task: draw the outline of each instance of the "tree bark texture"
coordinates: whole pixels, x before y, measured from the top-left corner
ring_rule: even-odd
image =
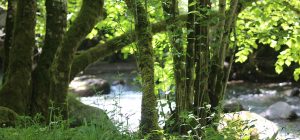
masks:
[[[218,70],[217,76],[217,80],[216,84],[215,91],[210,98],[212,102],[211,103],[213,108],[218,106],[223,98],[224,85],[228,82],[224,80],[225,71],[224,70],[224,65],[226,54],[227,47],[230,39],[229,37],[231,32],[231,25],[232,27],[234,17],[236,13],[237,8],[238,0],[232,0],[230,3],[230,8],[228,12],[226,14],[226,19],[224,27],[224,32],[223,37],[222,37],[220,46],[219,55],[218,62],[217,60],[218,65],[217,72]]]
[[[177,132],[184,133],[184,128],[180,126],[185,123],[184,122],[180,117],[183,113],[187,113],[189,110],[190,104],[191,103],[186,100],[189,99],[189,98],[186,91],[186,77],[185,73],[186,69],[185,64],[185,55],[183,43],[183,33],[182,28],[178,28],[178,27],[182,27],[183,22],[181,21],[176,20],[176,18],[179,14],[178,2],[177,0],[173,0],[169,1],[165,0],[162,3],[164,12],[164,16],[166,20],[168,23],[172,23],[167,26],[167,28],[170,44],[172,48],[173,64],[173,68],[175,80],[175,99],[176,107],[175,111],[176,111],[175,115],[176,122],[179,127]]]
[[[189,11],[187,23],[186,28],[187,26],[187,39],[186,58],[186,82],[186,98],[187,96],[186,100],[188,103],[188,110],[192,109],[193,101],[194,89],[195,71],[195,39],[196,41],[195,34],[195,14],[191,12],[195,10],[195,5],[192,5],[192,3],[196,0],[189,0],[188,3],[188,11]]]
[[[211,72],[209,80],[210,84],[210,96],[213,96],[215,93],[215,91],[217,80],[218,67],[219,67],[218,59],[221,52],[220,50],[224,32],[224,28],[226,17],[226,0],[219,0],[219,12],[218,10],[219,16],[219,20],[217,26],[215,38],[214,38],[216,43],[214,43],[212,42],[213,53],[214,51],[212,58],[211,65]]]
[[[138,59],[141,61],[147,60],[145,64],[140,63],[142,73],[147,74],[143,78],[143,83],[149,82],[148,86],[144,89],[147,94],[143,100],[145,111],[149,114],[154,116],[153,122],[157,122],[157,111],[152,107],[156,105],[154,91],[154,85],[151,78],[153,74],[153,63],[151,43],[151,32],[156,33],[166,31],[166,26],[171,23],[163,21],[150,25],[147,18],[147,14],[145,9],[136,8],[136,27],[135,31],[130,31],[103,44],[98,44],[97,47],[82,52],[76,56],[75,55],[78,45],[81,41],[91,30],[98,21],[103,9],[103,0],[83,0],[83,4],[80,12],[74,23],[64,35],[65,17],[66,12],[64,9],[63,1],[55,1],[47,0],[47,27],[45,43],[38,65],[32,76],[32,50],[35,44],[35,35],[34,30],[35,26],[36,0],[18,0],[18,4],[16,12],[15,18],[8,19],[7,23],[15,23],[6,25],[6,43],[12,45],[6,45],[5,63],[6,79],[0,92],[0,105],[8,107],[14,110],[20,114],[25,114],[32,110],[33,114],[39,112],[46,112],[48,105],[41,106],[41,104],[49,101],[50,99],[61,104],[64,103],[70,78],[70,70],[71,72],[71,79],[90,64],[116,51],[121,49],[125,46],[138,40],[138,46],[149,46],[147,47],[140,47],[139,53],[147,55]],[[257,0],[240,0],[238,5],[241,7],[239,11],[243,10],[246,6]],[[186,51],[191,53],[186,61],[192,64],[186,67],[191,67],[193,62],[187,60],[192,60],[192,47],[188,47]],[[17,0],[10,0],[8,10],[13,9]],[[186,15],[176,16],[176,20],[186,21]],[[154,125],[145,128],[153,130],[157,123],[148,123]],[[152,104],[151,108],[145,107],[146,102]],[[142,121],[146,121],[152,117],[144,117]],[[30,100],[35,100],[33,104],[29,104]],[[53,4],[52,8],[58,11],[52,10],[49,3]],[[34,85],[33,92],[31,92],[31,85]],[[59,18],[55,15],[61,12]],[[150,102],[147,101],[149,95]],[[194,17],[189,16],[190,20]],[[50,79],[49,81],[44,79]],[[48,84],[50,88],[46,86]]]
[[[49,102],[50,84],[51,78],[49,69],[53,61],[57,48],[61,47],[65,30],[67,23],[67,0],[45,0],[46,12],[46,33],[44,43],[42,50],[37,66],[33,72],[32,81],[32,93],[33,93],[32,97],[31,112],[33,116],[37,113],[41,113],[45,117],[49,116],[48,114]]]
[[[195,45],[196,65],[196,71],[195,90],[194,99],[195,115],[197,115],[200,119],[201,117],[200,123],[202,126],[206,125],[206,115],[207,117],[205,105],[210,103],[208,96],[208,89],[209,67],[210,56],[209,47],[209,17],[208,13],[210,9],[210,1],[208,0],[200,0],[200,1],[197,5],[197,10],[201,13],[202,17],[197,16],[197,23],[195,26],[195,33],[196,41]]]
[[[51,77],[52,79],[50,85],[50,97],[56,105],[54,105],[63,109],[68,89],[70,79],[70,75],[71,67],[76,51],[78,47],[81,42],[93,28],[100,18],[101,14],[103,14],[103,6],[104,0],[83,0],[82,6],[80,11],[77,17],[72,25],[68,30],[64,36],[63,41],[61,47],[57,51],[51,66]]]
[[[9,64],[7,70],[7,78],[4,83],[0,92],[0,106],[4,106],[9,108],[13,110],[19,114],[24,114],[28,113],[28,105],[31,95],[31,81],[32,63],[33,49],[35,45],[35,41],[36,7],[36,0],[19,0],[18,2],[16,15],[15,20],[12,43],[12,47],[10,50],[9,60]]]
[[[146,9],[147,7],[143,5],[140,0],[126,0],[126,4],[134,15],[135,21],[135,32],[137,43],[138,67],[139,67],[142,79],[142,94],[143,92],[142,99],[141,113],[140,130],[142,135],[151,134],[155,130],[159,130],[158,123],[158,112],[156,108],[157,102],[154,90],[154,64],[152,42],[152,35],[149,21],[148,20],[148,15]],[[158,138],[153,138],[156,139]]]
[[[9,0],[8,2],[8,6],[6,20],[5,29],[5,33],[4,48],[3,66],[3,72],[4,74],[2,82],[3,83],[5,82],[6,76],[7,71],[9,62],[9,51],[12,46],[13,38],[13,37],[14,19],[16,15],[17,7],[17,0]]]
[[[70,79],[73,79],[76,75],[77,74],[83,70],[90,64],[94,63],[96,61],[112,54],[116,51],[118,51],[130,44],[135,42],[137,40],[135,32],[136,32],[136,29],[132,31],[129,31],[123,34],[108,41],[104,44],[99,44],[94,47],[93,47],[88,50],[82,51],[77,54],[74,59],[71,70],[71,74]],[[150,25],[149,27],[153,34],[163,32],[167,30],[166,26],[170,23],[167,23],[165,19],[163,21],[156,23]],[[176,18],[176,20],[181,20],[185,21],[185,20],[187,16],[185,15],[181,15]]]

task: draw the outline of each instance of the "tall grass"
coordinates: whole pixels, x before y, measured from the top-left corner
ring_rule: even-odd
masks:
[[[111,128],[113,126],[107,126],[107,124],[101,123],[106,121],[104,120],[96,120],[91,122],[87,122],[83,125],[78,127],[71,128],[66,120],[62,120],[55,122],[49,122],[52,124],[47,125],[43,125],[39,123],[33,118],[27,117],[21,117],[16,126],[7,128],[0,128],[0,140],[132,140],[137,139],[137,134],[121,133],[118,131]]]

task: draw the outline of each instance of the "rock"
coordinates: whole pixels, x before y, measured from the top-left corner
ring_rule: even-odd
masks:
[[[245,110],[239,101],[235,100],[228,100],[227,102],[226,100],[223,106],[223,111],[226,113],[240,111]]]
[[[252,91],[252,94],[257,94],[255,95],[259,94],[262,94],[262,91],[260,89],[256,88]]]
[[[118,85],[123,85],[123,87],[126,83],[126,81],[122,79],[120,80],[113,81],[112,85],[115,85],[113,86]]]
[[[0,127],[14,126],[18,116],[18,114],[12,110],[6,107],[4,107],[0,106]]]
[[[300,93],[299,88],[296,87],[292,89],[290,96],[295,97],[299,97]]]
[[[299,117],[295,111],[292,111],[288,118],[287,119],[291,121],[298,119],[298,117]]]
[[[245,136],[248,135],[248,137],[255,139],[266,139],[270,138],[276,133],[280,130],[279,128],[274,122],[270,121],[259,115],[258,114],[247,111],[240,111],[242,112],[228,113],[224,114],[223,118],[222,116],[218,127],[219,132],[220,131],[221,131],[228,126],[229,126],[230,121],[232,121],[236,122],[236,120],[243,122],[245,122],[241,124],[247,124],[247,127],[243,126],[240,128],[247,128],[243,130],[243,131],[247,132],[241,135]],[[233,128],[228,128],[231,129]]]
[[[93,93],[97,92],[99,94],[109,94],[110,92],[110,83],[109,85],[108,81],[101,79],[90,79],[86,81],[88,82],[87,83],[90,90],[90,92],[95,92]]]
[[[292,120],[298,118],[297,114],[295,112],[289,104],[285,102],[280,101],[278,102],[277,102],[268,107],[267,110],[260,114],[263,116],[269,119],[287,119]]]
[[[83,78],[84,79],[77,78],[71,82],[69,86],[71,90],[71,92],[78,96],[83,97],[98,95],[103,94],[109,94],[111,89],[109,84],[108,81],[102,79],[96,78],[91,78],[87,79]]]
[[[86,105],[82,103],[73,96],[69,94],[67,99],[68,101],[68,107],[70,122],[71,127],[74,127],[84,125],[87,123],[91,124],[90,123],[102,126],[106,129],[110,129],[114,131],[117,130],[117,129],[107,115],[106,112],[98,108]]]

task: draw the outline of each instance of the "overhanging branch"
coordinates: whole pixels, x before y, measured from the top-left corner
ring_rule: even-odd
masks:
[[[116,51],[120,50],[124,47],[136,41],[134,30],[133,31],[129,31],[120,36],[114,38],[110,40],[104,44],[99,44],[85,51],[80,52],[80,54],[76,56],[74,60],[72,65],[70,79],[73,79],[79,72],[83,70],[90,64],[96,61],[112,54]],[[166,31],[166,27],[168,23],[165,20],[154,24],[152,24],[152,33],[155,34],[157,33]],[[177,18],[179,20],[185,21],[187,17],[187,15],[182,15]]]
[[[134,31],[129,31],[120,36],[114,38],[114,39],[110,40],[104,44],[99,44],[85,51],[82,51],[79,55],[75,56],[72,66],[71,71],[70,80],[72,80],[76,75],[77,74],[86,68],[87,66],[96,61],[112,54],[116,51],[120,50],[124,47],[136,41],[134,33],[136,31],[132,30]],[[151,25],[153,34],[166,31],[166,26],[171,23],[167,23],[165,20],[160,22]],[[240,0],[238,6],[239,4],[239,13],[247,7],[252,5],[250,4],[259,0]],[[176,18],[176,20],[185,21],[186,21],[187,17],[187,15],[181,15]]]

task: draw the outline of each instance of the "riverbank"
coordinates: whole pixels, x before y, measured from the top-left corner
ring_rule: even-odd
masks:
[[[93,75],[99,78],[102,78],[111,82],[121,79],[128,81],[125,85],[115,85],[111,87],[112,91],[110,94],[98,96],[79,98],[83,103],[106,110],[111,119],[122,124],[122,129],[127,129],[133,132],[137,130],[139,125],[141,100],[142,94],[139,87],[135,81],[137,68],[135,64],[119,64],[121,63],[113,64],[101,62],[92,66],[81,74]],[[280,101],[285,102],[291,106],[294,109],[298,116],[300,116],[300,99],[288,96],[286,92],[291,92],[292,89],[298,85],[290,82],[274,83],[256,83],[241,81],[230,81],[228,87],[226,97],[226,101],[231,100],[235,100],[242,104],[244,109],[257,114],[260,114],[267,110],[269,106]],[[280,136],[292,137],[299,136],[298,132],[300,132],[300,119],[298,119],[291,121],[284,119],[276,119],[271,121],[276,124],[281,131]],[[164,99],[158,100],[159,110],[164,116],[160,115],[160,125],[164,126],[164,120],[168,117],[169,107]],[[293,135],[285,135],[289,133]]]

